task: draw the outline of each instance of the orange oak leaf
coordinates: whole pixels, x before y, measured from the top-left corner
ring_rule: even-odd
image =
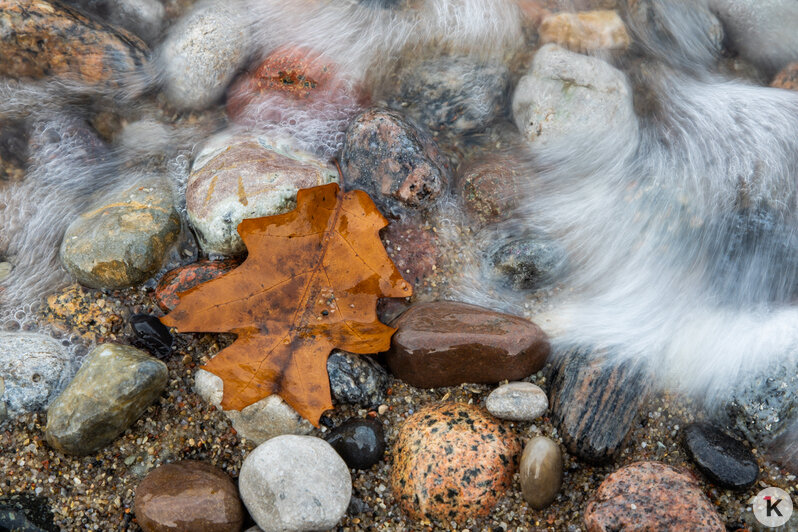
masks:
[[[213,358],[204,368],[224,381],[222,405],[225,409],[239,410],[272,394],[278,394],[301,415],[317,426],[321,414],[332,407],[326,363],[327,357],[334,348],[362,354],[371,354],[387,350],[395,330],[379,321],[376,314],[376,302],[379,297],[408,297],[413,289],[403,278],[387,254],[379,238],[379,230],[389,224],[364,191],[342,192],[335,183],[298,191],[296,209],[285,214],[245,220],[237,228],[248,250],[248,257],[239,267],[218,278],[181,293],[178,305],[160,321],[183,332],[232,332],[238,335],[236,341]]]

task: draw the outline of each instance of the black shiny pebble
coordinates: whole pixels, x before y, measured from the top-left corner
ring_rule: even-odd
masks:
[[[326,440],[339,454],[350,468],[357,469],[367,469],[381,460],[385,451],[385,442],[384,433],[381,423],[375,420],[354,418],[346,421],[331,431]]]
[[[0,531],[39,532],[58,532],[59,528],[54,523],[54,518],[46,500],[32,494],[23,493],[0,497]]]
[[[166,326],[161,323],[159,319],[151,315],[145,314],[138,314],[131,317],[129,321],[135,337],[134,344],[147,350],[159,358],[167,358],[172,352],[173,337]]]
[[[713,425],[703,422],[688,425],[684,431],[684,445],[697,467],[710,481],[719,486],[731,489],[746,489],[755,483],[759,474],[759,468],[754,455],[742,442],[728,435]]]

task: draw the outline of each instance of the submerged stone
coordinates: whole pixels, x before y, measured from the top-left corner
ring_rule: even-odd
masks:
[[[172,350],[173,337],[166,326],[162,324],[157,317],[146,314],[138,314],[131,317],[129,321],[135,337],[134,343],[150,352],[159,358],[166,358],[171,354]]]
[[[541,44],[550,43],[555,43],[576,52],[583,52],[599,50],[621,50],[630,46],[631,40],[624,23],[617,11],[609,10],[585,11],[573,13],[564,12],[551,14],[542,20],[539,30]]]

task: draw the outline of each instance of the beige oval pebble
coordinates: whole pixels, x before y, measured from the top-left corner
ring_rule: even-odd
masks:
[[[545,508],[552,502],[561,488],[563,469],[562,455],[559,446],[553,441],[543,436],[534,438],[528,442],[522,455],[519,472],[523,496],[532,508],[537,509]]]
[[[486,408],[493,416],[502,419],[517,421],[532,421],[542,416],[548,409],[548,399],[545,392],[541,388],[534,384],[526,382],[510,382],[499,387],[491,392],[486,400]]]

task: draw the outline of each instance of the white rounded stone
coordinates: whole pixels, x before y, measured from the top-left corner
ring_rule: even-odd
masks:
[[[493,416],[502,419],[518,421],[532,421],[542,416],[548,410],[548,400],[546,394],[540,387],[528,382],[512,382],[501,386],[490,393],[486,401],[486,408]]]

